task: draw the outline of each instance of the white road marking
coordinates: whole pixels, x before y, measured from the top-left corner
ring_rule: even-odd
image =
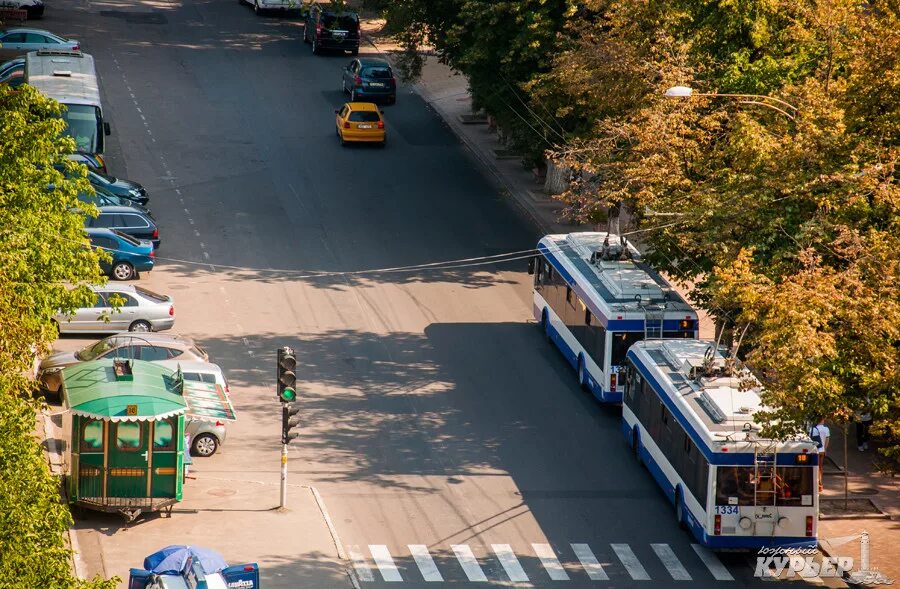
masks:
[[[136,107],[138,113],[142,113],[142,111],[140,107]],[[134,103],[137,105],[137,102]]]
[[[562,581],[569,580],[569,577],[557,558],[552,548],[549,544],[534,544],[533,542],[532,546],[536,554],[541,561],[550,578],[555,581]]]
[[[692,544],[692,547],[716,580],[727,581],[733,581],[734,579],[727,569],[715,555],[713,552],[698,544]]]
[[[527,582],[529,579],[518,560],[510,545],[506,544],[492,544],[491,547],[497,556],[501,564],[512,582]]]
[[[479,582],[485,582],[488,580],[485,575],[473,554],[471,548],[467,545],[450,545],[464,571],[470,581]]]
[[[205,244],[203,242],[199,242],[201,243],[199,244],[201,248],[201,249],[205,249]]]
[[[194,225],[194,222],[192,218],[188,218],[189,224]]]
[[[441,582],[444,580],[433,559],[425,545],[407,545],[423,577],[426,582]]]
[[[146,121],[146,117],[142,114],[140,114],[141,119],[144,121]]]
[[[204,251],[202,252],[204,256],[207,260],[210,258],[210,257],[208,252]]]
[[[185,213],[188,215],[190,215],[190,213],[188,209],[186,208],[184,208]]]
[[[386,545],[369,545],[369,549],[376,564],[385,582],[402,582],[403,580]]]
[[[358,545],[348,546],[348,553],[358,577],[362,581],[371,582],[375,580],[373,574],[364,557],[360,551]]]
[[[672,549],[668,544],[660,543],[650,545],[668,571],[674,580],[692,580],[691,576],[680,562]]]
[[[199,237],[200,235],[199,231],[195,229],[194,232],[196,237]]]
[[[650,577],[628,544],[609,544],[633,580],[650,580]]]
[[[609,580],[608,576],[590,548],[588,544],[582,543],[572,543],[571,547],[591,580]]]
[[[176,194],[180,195],[181,193],[180,189],[176,188],[174,190]]]

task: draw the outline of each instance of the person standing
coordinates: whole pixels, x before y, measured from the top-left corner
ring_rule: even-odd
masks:
[[[870,438],[869,429],[872,423],[872,417],[871,412],[867,411],[858,414],[856,425],[856,433],[858,448],[860,452],[865,451],[869,449],[869,442]]]
[[[824,487],[823,480],[825,457],[830,438],[830,430],[825,423],[825,418],[823,417],[818,420],[816,425],[812,427],[809,433],[811,439],[816,443],[819,459],[819,492],[823,491]]]

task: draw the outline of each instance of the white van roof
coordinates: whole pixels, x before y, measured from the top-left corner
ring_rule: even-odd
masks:
[[[221,375],[224,379],[224,374],[220,366],[214,363],[199,361],[187,361],[175,359],[169,359],[171,360],[157,361],[156,364],[169,368],[174,371],[180,367],[182,372],[203,373],[207,373]]]

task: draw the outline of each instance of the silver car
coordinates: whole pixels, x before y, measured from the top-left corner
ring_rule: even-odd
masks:
[[[170,329],[174,326],[175,314],[173,301],[170,296],[158,294],[141,287],[125,284],[110,284],[103,286],[91,286],[92,290],[97,294],[97,300],[93,307],[77,309],[71,317],[59,312],[53,319],[57,325],[60,333],[70,333],[74,332],[91,333],[121,332],[125,331],[138,332],[160,331]],[[112,302],[118,302],[120,306],[117,310],[112,306]]]
[[[193,456],[204,457],[212,456],[225,441],[226,433],[226,423],[222,421],[211,421],[188,417],[185,424],[185,431],[190,437],[190,451]],[[214,363],[186,360],[173,359],[157,362],[161,365],[176,370],[180,369],[185,380],[201,382],[219,385],[226,393],[230,393],[230,388],[221,368]]]
[[[45,30],[28,28],[13,28],[0,33],[0,44],[4,50],[14,50],[26,52],[41,50],[80,50],[80,42],[72,39],[66,39]]]

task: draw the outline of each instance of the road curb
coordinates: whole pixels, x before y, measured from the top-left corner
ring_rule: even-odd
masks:
[[[541,218],[538,212],[528,204],[528,199],[522,196],[517,188],[513,186],[493,163],[486,158],[472,141],[463,133],[459,132],[452,117],[446,116],[435,100],[429,98],[427,90],[417,81],[410,86],[441,119],[485,171],[489,173],[494,183],[506,194],[517,209],[523,215],[543,234],[554,233],[552,227]],[[371,36],[364,31],[361,36],[382,56],[393,64],[394,62],[391,53],[380,48]],[[427,57],[434,57],[434,52],[426,53]]]
[[[70,526],[66,532],[69,546],[72,552],[71,557],[71,561],[72,569],[76,577],[81,580],[86,580],[85,566],[81,556],[81,550],[77,539],[77,535]],[[40,413],[42,421],[42,427],[46,443],[45,456],[52,474],[56,475],[53,471],[53,463],[52,456],[58,455],[58,450],[55,437],[52,434],[49,424],[49,415],[44,408]],[[63,498],[68,502],[66,486],[61,484],[60,491]],[[60,475],[59,480],[63,480]]]
[[[348,557],[343,547],[343,544],[335,527],[322,497],[316,487],[312,485],[305,485],[310,491],[322,515],[333,541],[339,558],[344,561],[349,561]],[[347,566],[345,570],[354,589],[361,589],[360,585],[352,566]]]

